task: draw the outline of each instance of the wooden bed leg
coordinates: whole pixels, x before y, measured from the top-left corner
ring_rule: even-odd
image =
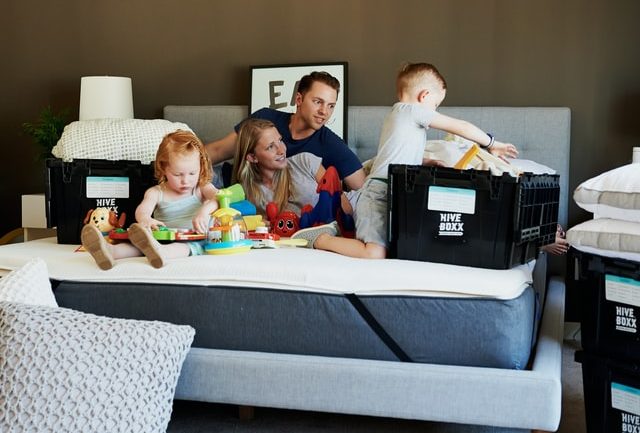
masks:
[[[255,413],[255,408],[252,406],[245,406],[241,405],[239,406],[238,407],[238,411],[239,419],[243,421],[246,421],[254,419]]]

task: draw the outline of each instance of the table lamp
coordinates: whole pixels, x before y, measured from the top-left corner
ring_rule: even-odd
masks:
[[[87,76],[81,78],[79,120],[86,120],[107,118],[124,119],[131,119],[134,117],[133,112],[133,103],[131,78],[127,77],[105,76]]]

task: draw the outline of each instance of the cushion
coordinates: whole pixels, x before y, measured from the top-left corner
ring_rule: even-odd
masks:
[[[75,432],[165,432],[170,418],[174,393],[181,367],[194,336],[194,328],[166,323],[107,318],[66,309],[5,302],[0,303],[0,431]]]
[[[625,253],[640,253],[640,223],[606,218],[600,218],[586,221],[573,227],[567,231],[566,236],[568,242],[579,249],[583,246],[612,251],[617,251]]]
[[[574,200],[578,206],[594,214],[594,218],[610,218],[629,221],[640,222],[640,164],[629,164],[624,166],[605,172],[580,184],[574,192]]]
[[[53,294],[48,274],[46,263],[41,258],[37,258],[31,260],[18,269],[11,272],[2,278],[0,278],[0,301],[7,301],[24,303],[34,305],[39,305],[57,307],[57,303]]]
[[[191,131],[189,127],[183,123],[159,119],[146,120],[142,119],[94,119],[96,120],[75,121],[66,126],[60,139],[52,151],[53,155],[66,161],[77,159],[135,160],[147,164],[154,160],[157,149],[164,136],[179,129]]]

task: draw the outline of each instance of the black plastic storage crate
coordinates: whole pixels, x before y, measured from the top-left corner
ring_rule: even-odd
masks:
[[[104,207],[116,212],[119,217],[125,215],[125,228],[135,221],[135,210],[143,198],[146,190],[157,183],[154,177],[153,164],[143,164],[139,161],[119,161],[82,159],[64,162],[60,159],[47,159],[46,164],[46,211],[48,227],[57,227],[58,244],[79,244],[81,228],[88,213],[93,209]]]
[[[627,360],[640,361],[640,324],[638,320],[640,313],[640,262],[585,253],[571,248],[569,254],[570,259],[574,261],[573,283],[581,291],[581,342],[585,350],[605,356]]]
[[[389,168],[388,211],[388,224],[389,256],[395,258],[435,262],[498,269],[506,269],[536,258],[540,246],[554,242],[558,217],[560,189],[558,175],[524,173],[517,178],[508,175],[494,176],[489,171],[461,170],[450,168],[391,164]]]
[[[620,361],[584,351],[577,351],[574,359],[582,364],[582,369],[585,411],[587,433],[627,433],[640,431],[640,367],[637,363]]]

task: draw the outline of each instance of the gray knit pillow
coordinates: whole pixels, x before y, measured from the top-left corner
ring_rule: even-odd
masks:
[[[165,432],[170,418],[174,393],[181,367],[194,337],[194,328],[155,321],[141,321],[107,318],[66,309],[6,302],[0,302],[0,432]]]

